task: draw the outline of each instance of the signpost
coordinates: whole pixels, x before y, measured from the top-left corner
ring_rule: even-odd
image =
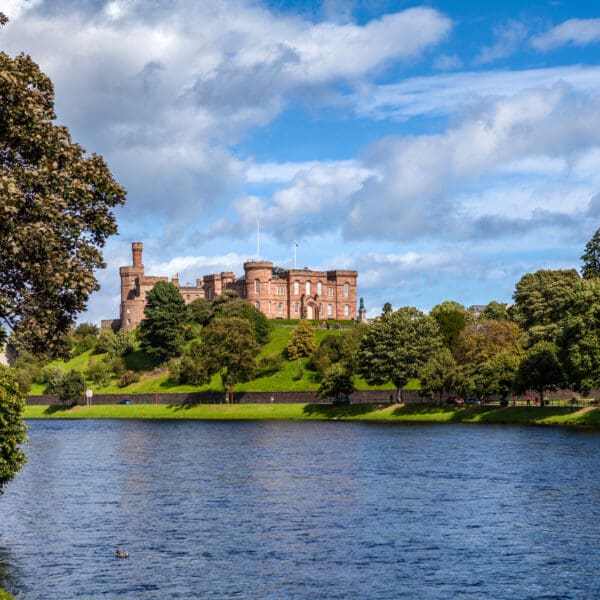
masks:
[[[88,389],[86,391],[86,402],[87,406],[91,406],[92,405],[93,391],[94,390]]]

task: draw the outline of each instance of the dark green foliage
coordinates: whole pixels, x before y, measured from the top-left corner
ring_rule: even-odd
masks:
[[[240,299],[237,295],[232,297],[223,295],[216,299],[213,308],[213,318],[230,318],[234,317],[248,320],[251,323],[255,339],[261,345],[267,344],[270,338],[272,325],[265,315],[251,304],[245,300]]]
[[[327,368],[323,375],[320,386],[318,390],[318,396],[321,398],[335,398],[342,394],[349,395],[356,389],[354,384],[352,372],[342,363],[339,362]]]
[[[204,298],[197,298],[188,304],[187,307],[188,317],[191,322],[201,326],[207,325],[212,317],[212,306],[210,302]]]
[[[19,446],[26,441],[26,429],[22,419],[25,403],[24,395],[8,369],[0,364],[0,495],[7,483],[11,481],[27,460]]]
[[[294,330],[287,347],[288,356],[290,360],[296,360],[300,358],[312,356],[316,350],[316,342],[313,328],[309,321],[301,320]]]
[[[343,348],[343,336],[330,334],[324,337],[316,350],[310,358],[310,367],[322,376],[332,365],[341,361],[344,357]]]
[[[224,390],[228,390],[231,399],[234,385],[238,382],[249,380],[254,374],[256,367],[256,358],[260,349],[255,340],[251,324],[246,320],[233,317],[225,319],[215,319],[203,330],[202,341],[198,348],[199,361],[203,364],[206,373],[210,374],[219,373],[222,381]]]
[[[513,297],[515,301],[512,311],[513,319],[528,333],[529,345],[533,345],[538,341],[555,341],[561,327],[561,323],[565,316],[568,299],[580,278],[576,270],[539,270],[534,273],[524,275],[516,285]]]
[[[283,357],[279,354],[272,354],[267,356],[263,357],[258,360],[257,368],[255,374],[255,378],[263,377],[267,377],[275,374],[281,370],[283,366]]]
[[[443,341],[447,348],[453,349],[457,341],[460,334],[472,318],[472,317],[465,307],[458,303],[453,301],[445,301],[433,307],[430,314],[437,322]]]
[[[507,397],[513,389],[515,377],[520,363],[520,354],[509,352],[500,352],[492,357],[481,365],[475,377],[475,388],[479,396],[486,397],[494,395],[499,396],[501,400]]]
[[[176,287],[170,283],[159,281],[147,295],[147,303],[144,310],[145,317],[140,324],[139,335],[142,349],[151,356],[161,360],[176,356],[180,354],[183,341],[183,326],[187,318],[187,309],[183,298]]]
[[[210,381],[210,375],[207,370],[203,356],[203,347],[201,342],[192,342],[180,360],[172,360],[169,364],[169,371],[171,380],[175,383],[180,384],[186,383],[194,385],[201,385]]]
[[[97,352],[102,353],[107,353],[111,357],[122,357],[132,352],[135,347],[135,342],[133,333],[129,331],[122,329],[116,332],[111,329],[104,328],[100,333],[96,340],[95,347]]]
[[[450,351],[447,347],[443,347],[437,352],[431,355],[427,361],[421,367],[418,374],[421,386],[421,394],[432,399],[438,394],[442,397],[444,391],[452,388],[455,372],[455,362]]]
[[[596,278],[600,277],[600,229],[597,229],[590,241],[586,244],[585,251],[581,258],[583,262],[582,273],[582,277],[586,279]]]
[[[567,315],[564,320],[562,330],[558,338],[559,357],[563,366],[568,384],[577,391],[586,392],[600,384],[600,278],[594,277],[581,280],[575,287],[569,299],[567,307]]]
[[[508,319],[508,311],[506,306],[496,301],[490,301],[485,307],[481,313],[479,318],[482,320],[493,319],[495,320]]]
[[[443,344],[437,323],[433,318],[412,307],[405,307],[385,315],[371,325],[361,340],[359,355],[359,371],[370,385],[379,385],[392,382],[397,390],[397,398],[402,399],[401,389],[407,385],[410,379],[417,377],[422,367],[430,358],[441,350]]]
[[[544,390],[553,389],[564,382],[563,372],[557,354],[557,349],[554,343],[548,342],[538,342],[527,350],[519,365],[515,379],[515,390],[522,393],[529,389],[536,390],[539,394],[542,402]]]
[[[39,378],[41,374],[43,360],[38,356],[36,356],[26,351],[22,351],[12,365],[11,369],[14,377],[23,393],[27,394],[30,390],[32,382]]]
[[[111,209],[125,202],[125,192],[114,180],[104,160],[98,155],[85,156],[85,149],[73,142],[66,127],[55,124],[53,84],[29,56],[21,54],[13,58],[0,52],[0,189],[0,317],[13,331],[14,341],[35,354],[46,353],[54,355],[64,351],[60,338],[71,328],[75,316],[85,308],[90,293],[100,288],[93,273],[104,265],[101,251],[108,236],[117,232],[116,221]]]
[[[95,325],[87,323],[81,323],[71,334],[72,342],[71,356],[77,356],[90,349],[95,347],[98,335],[99,335],[99,328]]]
[[[65,374],[60,383],[58,392],[62,401],[65,402],[75,402],[82,397],[86,389],[86,384],[84,374],[77,370],[72,370]]]

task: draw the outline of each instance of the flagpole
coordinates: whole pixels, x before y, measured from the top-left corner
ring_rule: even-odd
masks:
[[[294,242],[294,269],[298,268],[297,267],[297,258],[296,251],[298,244],[295,240]]]
[[[257,260],[260,260],[260,229],[259,222],[257,219]]]

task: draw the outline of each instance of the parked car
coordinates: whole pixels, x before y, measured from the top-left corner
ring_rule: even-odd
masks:
[[[345,395],[342,394],[338,396],[332,401],[332,405],[337,406],[348,405],[350,402],[349,396]]]
[[[446,404],[453,405],[462,405],[466,402],[465,401],[462,397],[459,397],[451,396],[446,399]]]
[[[119,405],[131,405],[132,403],[133,402],[129,399],[123,399],[118,402]]]
[[[467,397],[465,401],[465,404],[470,405],[480,405],[482,404],[481,399],[477,398],[479,397],[472,396],[471,397]]]

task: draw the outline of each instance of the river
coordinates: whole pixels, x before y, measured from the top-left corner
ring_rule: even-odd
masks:
[[[12,591],[19,600],[223,598],[255,599],[540,598],[598,598],[600,593],[600,433],[561,429],[500,426],[444,425],[391,425],[333,422],[247,422],[88,420],[77,421],[43,420],[29,422],[28,464],[0,497],[0,586]],[[126,560],[113,556],[117,546],[130,552]]]

